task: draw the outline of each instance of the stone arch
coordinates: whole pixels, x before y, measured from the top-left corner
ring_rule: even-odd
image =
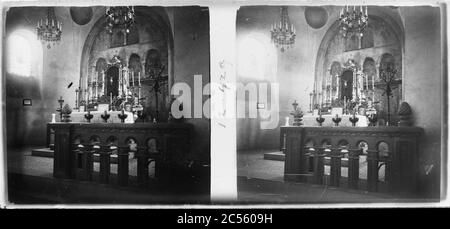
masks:
[[[151,78],[153,76],[154,78],[155,71],[158,71],[162,66],[161,59],[161,55],[159,51],[155,49],[151,49],[147,51],[145,58],[145,74],[149,74]]]
[[[400,44],[401,48],[402,56],[402,60],[404,60],[404,29],[401,18],[397,10],[390,13],[385,12],[387,7],[371,6],[369,8],[369,27],[371,20],[381,20],[391,27],[394,32],[395,37],[397,38]],[[329,26],[320,44],[316,58],[315,67],[315,82],[319,81],[326,73],[326,60],[327,50],[331,42],[338,33],[339,35],[339,23],[337,20]],[[337,17],[339,15],[333,14]]]
[[[363,73],[364,73],[367,78],[368,76],[368,81],[370,81],[369,85],[372,85],[372,80],[376,79],[377,77],[377,70],[375,61],[370,57],[366,57],[363,63]],[[369,87],[370,89],[370,86]]]
[[[173,52],[174,45],[173,34],[171,24],[167,11],[164,7],[154,6],[150,7],[146,6],[136,6],[135,9],[136,15],[141,18],[141,20],[151,23],[154,27],[162,32],[164,41],[167,48],[167,58],[168,66],[166,66],[167,72],[168,74],[169,92],[173,83],[173,75],[174,71],[173,66]],[[106,23],[105,16],[103,15],[96,18],[96,22],[95,22],[87,36],[83,46],[80,63],[80,72],[79,85],[82,85],[82,89],[85,90],[85,81],[88,75],[90,74],[91,66],[89,66],[89,59],[90,53],[93,47],[95,40],[99,33],[105,30]],[[79,100],[82,96],[80,92]]]
[[[135,53],[132,53],[129,58],[128,62],[128,66],[130,70],[130,72],[132,72],[137,76],[139,72],[140,73],[142,74],[142,70],[141,59],[139,55]]]

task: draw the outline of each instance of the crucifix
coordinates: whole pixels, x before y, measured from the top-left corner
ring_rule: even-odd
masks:
[[[383,68],[380,72],[380,78],[384,85],[383,86],[384,93],[381,95],[386,95],[387,99],[387,120],[388,118],[387,125],[391,125],[391,119],[390,121],[391,116],[390,111],[390,99],[393,95],[393,90],[395,90],[401,83],[401,79],[396,78],[397,74],[397,70],[394,66],[388,65],[387,66]]]
[[[158,97],[158,93],[162,92],[161,91],[161,87],[167,82],[168,78],[167,76],[162,76],[165,66],[163,65],[161,65],[161,67],[157,69],[159,71],[153,70],[154,74],[151,80],[153,84],[151,86],[150,93],[154,92],[155,102],[155,117],[156,121],[159,121],[159,111],[158,104],[159,106]]]

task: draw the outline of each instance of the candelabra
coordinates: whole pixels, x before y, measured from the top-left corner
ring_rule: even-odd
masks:
[[[303,125],[302,121],[303,113],[299,107],[298,108],[298,104],[295,100],[294,103],[292,105],[294,110],[289,114],[293,115],[294,119],[293,124],[295,126],[299,126]]]
[[[352,124],[352,126],[356,126],[356,124],[359,120],[358,116],[357,118],[356,116],[356,112],[355,110],[352,116],[352,117],[349,118],[349,120]]]
[[[278,47],[281,47],[281,51],[283,52],[287,49],[288,49],[294,44],[296,35],[295,33],[295,29],[292,23],[290,22],[288,14],[288,10],[286,6],[282,6],[284,7],[281,7],[281,19],[279,23],[274,23],[271,27],[271,39],[274,44]]]
[[[62,95],[59,100],[58,98],[58,102],[60,105],[60,107],[55,110],[60,113],[60,120],[62,120],[63,113],[62,112],[63,105],[64,101],[62,98]]]
[[[107,123],[107,121],[110,117],[110,113],[109,115],[105,109],[104,114],[101,115],[101,118],[105,121],[103,122]]]
[[[337,113],[334,119],[333,117],[332,120],[335,124],[335,126],[338,126],[342,119],[342,118],[339,117]]]
[[[80,86],[79,88],[75,89],[76,94],[75,101],[75,109],[78,109],[79,107],[79,106],[78,99],[79,101],[78,95],[80,94],[78,94],[81,90]]]
[[[36,30],[38,39],[44,44],[45,43],[47,44],[47,48],[49,49],[56,44],[60,44],[59,43],[61,39],[62,29],[62,23],[58,21],[55,15],[54,10],[52,7],[48,7],[47,10],[47,17],[44,19],[40,19],[37,24]]]
[[[339,21],[340,30],[343,36],[346,37],[349,33],[352,34],[356,34],[362,37],[363,33],[366,28],[368,24],[368,19],[367,6],[365,7],[365,11],[364,13],[363,8],[361,5],[359,11],[357,11],[355,6],[353,6],[353,10],[349,12],[349,8],[350,7],[346,6],[346,9],[342,8],[338,21]]]
[[[118,114],[118,116],[121,121],[121,123],[124,123],[125,119],[129,116],[126,114],[125,113],[123,108],[120,114]]]
[[[87,114],[84,115],[84,116],[88,123],[90,123],[90,121],[93,117],[93,116],[88,109]]]
[[[124,45],[126,45],[127,41],[127,36],[130,32],[130,28],[135,22],[135,14],[134,7],[124,6],[120,7],[108,7],[106,10],[106,29],[108,33],[112,33],[113,32],[113,28],[116,28],[120,30],[125,33],[124,40]]]
[[[319,126],[322,126],[322,124],[325,120],[325,118],[323,118],[321,112],[319,112],[319,116],[320,117],[316,118],[316,120],[319,124]]]

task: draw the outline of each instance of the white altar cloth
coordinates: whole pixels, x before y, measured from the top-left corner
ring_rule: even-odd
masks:
[[[319,126],[319,123],[315,120],[320,116],[314,116],[310,114],[306,114],[303,118],[303,122],[304,126]],[[358,121],[356,124],[357,127],[367,127],[369,123],[368,118],[365,116],[361,115],[356,115],[356,117],[360,119]],[[341,123],[340,121],[339,126],[350,127],[352,126],[352,123],[348,119],[354,115],[341,115],[338,117],[342,118]],[[322,124],[322,126],[335,126],[335,124],[332,120],[332,118],[335,118],[335,115],[322,115],[322,116],[325,120]]]
[[[87,123],[87,121],[84,116],[88,112],[72,112],[70,118],[72,123],[73,122],[82,122]],[[101,117],[104,113],[104,111],[91,111],[90,114],[92,114],[93,118],[91,119],[91,123],[104,123],[103,119]],[[122,112],[120,111],[109,111],[108,114],[110,114],[110,118],[108,119],[108,123],[121,123],[121,119],[117,116]],[[133,113],[131,112],[125,111],[124,113],[128,115],[124,122],[127,123],[134,123],[135,118],[134,120]]]

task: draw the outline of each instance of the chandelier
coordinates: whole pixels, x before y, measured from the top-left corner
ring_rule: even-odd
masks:
[[[292,47],[295,41],[295,35],[296,37],[295,30],[293,24],[291,24],[289,19],[287,7],[283,6],[282,8],[281,6],[281,19],[279,23],[275,22],[271,27],[271,41],[275,44],[277,48],[280,48],[282,52]]]
[[[108,7],[106,10],[106,29],[108,33],[112,33],[113,32],[113,28],[116,28],[121,30],[126,34],[130,33],[130,27],[134,24],[135,20],[135,14],[134,7],[124,6],[120,7]]]
[[[339,24],[340,28],[340,31],[345,38],[348,34],[355,34],[361,37],[363,36],[363,33],[366,28],[368,24],[368,19],[367,6],[365,7],[365,11],[364,13],[363,8],[361,5],[357,11],[356,6],[353,6],[353,10],[349,12],[349,8],[347,4],[344,12],[344,8],[341,10],[339,19],[337,20],[341,23]]]
[[[40,19],[37,24],[36,31],[37,29],[37,35],[38,39],[43,43],[41,44],[47,44],[47,48],[49,49],[56,44],[60,44],[59,43],[61,39],[62,29],[62,23],[57,20],[54,11],[54,9],[48,6],[47,11],[47,17],[44,19]]]

